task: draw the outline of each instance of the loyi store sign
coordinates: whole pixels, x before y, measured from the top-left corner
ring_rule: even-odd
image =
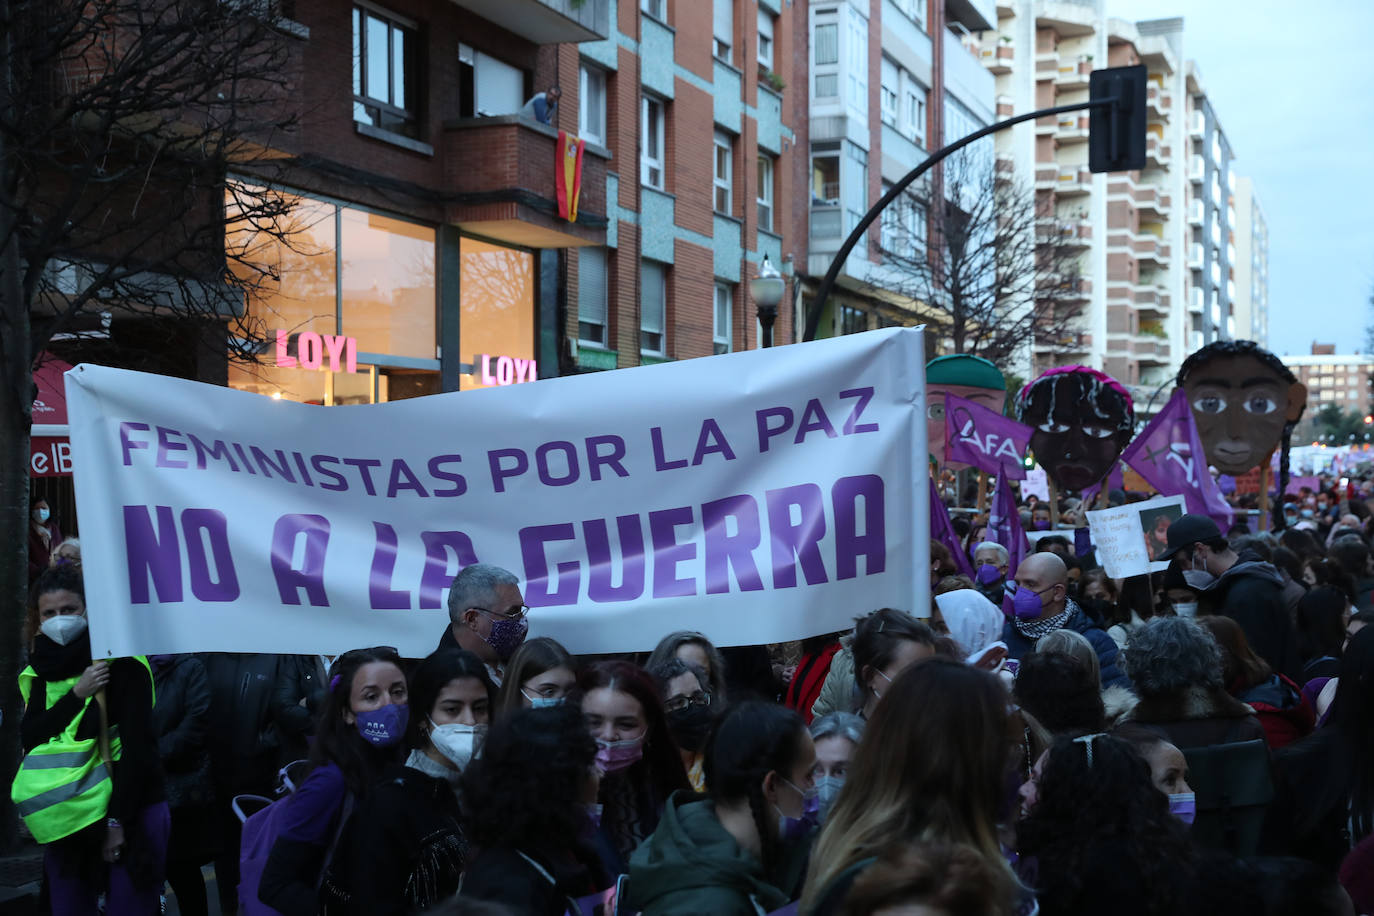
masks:
[[[279,368],[295,368],[336,372],[357,373],[357,339],[351,336],[323,334],[308,331],[295,334],[279,329],[274,332],[275,344],[275,365]],[[538,379],[537,360],[487,354],[476,354],[471,365],[462,368],[477,376],[483,386],[504,386],[534,381]]]

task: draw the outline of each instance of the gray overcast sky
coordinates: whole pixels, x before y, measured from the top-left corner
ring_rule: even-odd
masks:
[[[1196,60],[1206,89],[1234,151],[1236,171],[1252,178],[1270,230],[1270,349],[1279,354],[1307,353],[1312,340],[1337,343],[1338,352],[1348,353],[1361,347],[1369,316],[1366,303],[1374,286],[1374,95],[1370,90],[1368,43],[1374,32],[1374,2],[1359,0],[1105,0],[1108,14],[1133,21],[1184,16],[1184,57]]]

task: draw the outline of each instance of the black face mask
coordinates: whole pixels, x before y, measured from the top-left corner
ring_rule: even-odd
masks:
[[[674,710],[667,713],[669,732],[681,749],[693,753],[701,752],[712,723],[711,709],[707,706],[690,705],[684,709]]]
[[[1089,616],[1103,621],[1107,620],[1115,608],[1115,603],[1107,599],[1099,598],[1080,598],[1077,603]]]

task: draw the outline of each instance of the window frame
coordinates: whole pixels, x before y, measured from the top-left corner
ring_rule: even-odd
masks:
[[[756,50],[757,63],[771,71],[773,67],[775,56],[774,52],[776,28],[775,17],[764,8],[760,6],[757,12],[757,28],[758,36]]]
[[[667,104],[663,99],[645,92],[641,98],[640,153],[640,184],[661,191],[666,190],[666,177],[665,148]],[[658,113],[656,130],[651,132],[649,124],[649,112],[656,106]],[[656,145],[658,151],[656,159],[649,150],[651,138]],[[657,180],[653,180],[652,171],[657,170]]]
[[[373,5],[354,2],[352,6],[352,52],[354,56],[352,68],[353,122],[379,130],[415,139],[419,139],[423,88],[419,63],[420,49],[419,23]],[[368,94],[368,18],[377,20],[387,27],[387,100],[379,99]],[[402,101],[410,104],[395,105],[397,67],[394,57],[398,32],[402,39],[400,68]],[[400,123],[387,123],[387,114]],[[376,109],[376,116],[369,113],[369,109]]]
[[[666,0],[640,0],[640,11],[662,22],[666,22]]]
[[[774,185],[776,168],[773,157],[761,152],[758,156],[757,168],[756,211],[757,229],[774,233]],[[767,218],[763,218],[766,212]]]
[[[734,137],[727,132],[717,129],[713,136],[712,178],[713,190],[713,211],[719,215],[733,216],[733,163]],[[724,174],[720,173],[723,162]],[[721,199],[722,193],[724,197],[723,207]]]
[[[640,314],[639,343],[641,355],[660,357],[666,356],[667,293],[667,266],[660,262],[647,259],[640,259],[640,299],[641,303]],[[658,300],[660,304],[657,327],[646,325],[647,310],[643,307],[647,298],[644,294],[651,269],[657,273],[660,295]],[[645,346],[645,334],[657,334],[659,347],[657,350]]]
[[[734,35],[735,15],[734,0],[712,0],[713,27],[712,32],[712,56],[725,63],[733,65]],[[729,12],[729,28],[727,34],[723,36],[717,33],[716,20],[719,16],[723,3]]]
[[[896,128],[899,120],[899,102],[901,95],[902,70],[898,64],[884,54],[880,66],[880,118],[883,124]]]
[[[579,63],[579,137],[603,147],[607,146],[606,127],[608,112],[608,72],[582,59]],[[594,132],[589,129],[587,122],[587,116],[591,107],[588,103],[589,98],[588,85],[593,78],[599,80],[600,88],[599,105],[595,107],[599,122],[599,132]]]
[[[733,289],[730,284],[717,280],[713,285],[713,356],[733,352]]]
[[[578,328],[577,337],[579,346],[589,346],[602,349],[609,349],[609,264],[608,249],[597,246],[585,246],[578,249],[578,285],[577,294],[578,316]],[[601,285],[602,295],[600,321],[587,321],[583,308],[583,299],[585,271],[584,258],[593,254],[600,255]],[[598,327],[600,331],[600,339],[584,336],[583,325]]]

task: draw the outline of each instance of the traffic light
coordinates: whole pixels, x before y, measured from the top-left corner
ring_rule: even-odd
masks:
[[[1147,68],[1143,65],[1132,66],[1095,70],[1090,73],[1090,102],[1112,100],[1110,104],[1096,105],[1090,109],[1089,132],[1089,169],[1095,173],[1144,169],[1146,158],[1146,98]]]

